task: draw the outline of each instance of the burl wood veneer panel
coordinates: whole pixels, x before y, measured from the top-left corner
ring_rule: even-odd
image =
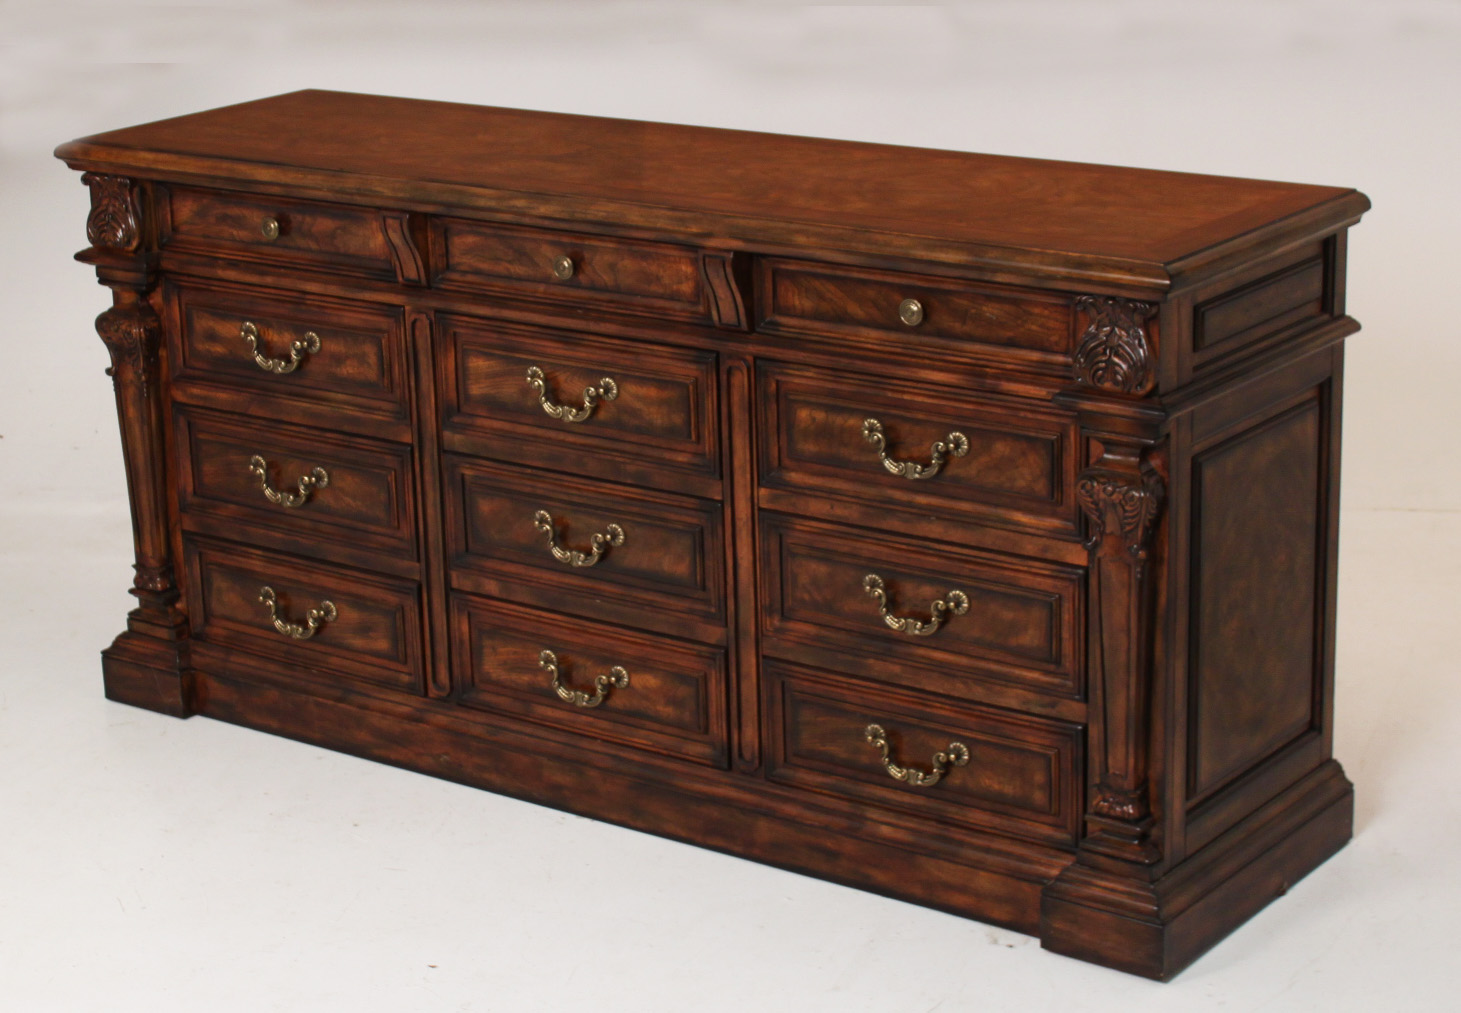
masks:
[[[1320,600],[1322,577],[1324,415],[1317,391],[1314,396],[1199,453],[1193,462],[1195,540],[1191,689],[1189,693],[1189,798],[1196,801],[1318,724]]]

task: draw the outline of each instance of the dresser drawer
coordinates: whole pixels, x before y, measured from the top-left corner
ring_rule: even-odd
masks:
[[[766,423],[761,430],[761,482],[763,486],[860,500],[880,509],[898,509],[1070,534],[1078,529],[1074,497],[1077,425],[1072,415],[988,397],[974,398],[962,392],[881,384],[839,373],[762,362],[758,367],[759,395]]]
[[[713,353],[592,337],[443,314],[437,322],[444,343],[442,401],[448,445],[466,452],[524,463],[549,465],[610,478],[683,488],[685,479],[696,480],[694,491],[719,493],[720,476],[716,357]]]
[[[292,401],[319,411],[360,411],[400,418],[407,416],[402,311],[396,308],[271,291],[221,287],[179,289],[176,302],[179,327],[178,379],[234,387],[250,396]],[[340,428],[349,428],[348,418],[341,416]]]
[[[763,627],[768,651],[777,652],[777,639],[846,655],[856,671],[871,677],[971,699],[981,699],[982,685],[993,682],[1070,698],[1082,696],[1083,569],[866,534],[828,524],[762,512]]]
[[[718,624],[723,618],[723,557],[720,504],[558,475],[500,466],[448,454],[445,464],[449,558],[453,580],[466,589],[636,626],[690,635],[688,622],[697,618]]]
[[[406,690],[419,691],[423,672],[419,584],[358,570],[212,540],[186,538],[184,548],[188,577],[188,610],[194,638],[274,658],[287,670],[294,668],[321,671]]]
[[[198,249],[217,254],[267,259],[395,277],[391,252],[380,212],[376,209],[176,186],[169,188],[167,238],[168,246]]]
[[[243,532],[274,531],[291,543],[308,547],[315,542],[332,542],[415,558],[417,553],[411,451],[410,447],[325,433],[265,419],[251,419],[180,406],[174,416],[179,450],[179,497],[184,515],[208,514],[238,525]]]
[[[909,343],[928,341],[956,350],[969,346],[987,346],[992,350],[1017,351],[1029,357],[1058,363],[1070,354],[1075,328],[1073,301],[1068,297],[961,282],[937,277],[879,271],[848,266],[777,258],[762,258],[758,263],[757,281],[760,331],[817,334],[861,338],[885,348],[890,338]]]
[[[569,618],[489,600],[456,595],[452,607],[456,686],[462,703],[625,746],[680,756],[723,768],[727,760],[726,675],[723,651],[635,633],[600,623]]]
[[[439,265],[434,283],[440,288],[496,289],[536,298],[599,306],[610,304],[632,312],[687,317],[707,317],[698,250],[694,247],[587,235],[571,232],[444,218],[431,222],[432,262]]]
[[[770,779],[954,825],[1073,845],[1078,837],[1084,781],[1082,772],[1083,736],[1080,726],[970,706],[946,707],[912,695],[894,693],[814,670],[770,660],[764,667],[771,735],[768,775]]]

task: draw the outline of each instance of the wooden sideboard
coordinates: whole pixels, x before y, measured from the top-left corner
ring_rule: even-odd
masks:
[[[102,661],[108,697],[176,716],[204,714],[1036,934],[1052,951],[1167,979],[1342,846],[1352,834],[1352,788],[1331,753],[1342,346],[1359,325],[1344,313],[1346,235],[1369,205],[1356,190],[948,152],[308,90],[99,135],[56,150],[91,189],[85,261],[113,295],[96,326],[110,353],[135,531],[137,605]]]

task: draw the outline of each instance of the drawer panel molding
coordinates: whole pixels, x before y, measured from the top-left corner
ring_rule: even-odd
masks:
[[[1073,490],[1077,465],[1075,416],[1049,407],[937,388],[872,383],[855,375],[763,361],[758,366],[758,391],[765,424],[760,433],[762,486],[860,501],[873,510],[898,508],[1047,533],[1076,535],[1078,513]]]
[[[416,499],[412,448],[270,421],[266,422],[180,405],[173,415],[179,450],[179,501],[185,517],[212,516],[262,537],[276,531],[298,549],[300,542],[320,541],[386,552],[406,558],[416,557]]]
[[[955,707],[901,695],[825,673],[777,662],[767,667],[768,704],[774,731],[770,775],[775,780],[815,790],[854,794],[873,804],[968,827],[1029,836],[1068,845],[1074,843],[1079,832],[1083,786],[1081,756],[1083,741],[1078,726],[971,707]]]
[[[1078,647],[1082,630],[1084,574],[1080,569],[922,544],[893,537],[872,538],[835,526],[779,514],[762,513],[763,630],[772,651],[782,639],[845,655],[862,654],[881,663],[902,681],[916,685],[931,677],[919,669],[936,671],[935,681],[960,695],[977,696],[979,682],[991,679],[1046,693],[1080,699],[1084,691],[1084,665]]]
[[[1070,360],[1075,317],[1071,298],[1053,294],[1014,290],[923,275],[897,273],[850,266],[775,258],[761,258],[757,278],[760,312],[758,331],[840,338],[855,344],[897,343],[908,349],[942,350],[957,358],[997,358],[1034,363],[1056,363]]]
[[[189,613],[195,638],[274,659],[286,668],[327,673],[417,693],[422,685],[421,603],[418,584],[337,566],[210,540],[187,538],[184,543],[189,579]]]
[[[392,250],[380,213],[375,209],[339,204],[306,202],[284,197],[197,189],[175,185],[170,189],[167,245],[222,255],[283,262],[337,271],[342,269],[377,276],[396,277]]]
[[[433,221],[431,235],[434,262],[440,264],[435,283],[443,289],[497,290],[572,305],[602,305],[606,303],[630,312],[705,319],[709,317],[699,251],[692,247],[511,225],[444,218]]]
[[[455,448],[480,456],[538,466],[545,465],[616,480],[629,480],[680,491],[689,475],[694,493],[720,495],[720,407],[715,354],[447,314],[437,317],[442,347],[440,389],[444,432]]]
[[[220,287],[179,289],[176,300],[178,378],[231,389],[246,395],[275,417],[290,418],[291,402],[312,410],[331,409],[348,429],[351,411],[400,419],[406,414],[404,317],[401,309],[290,293]]]
[[[715,648],[673,642],[598,622],[572,619],[515,604],[460,594],[453,596],[455,678],[464,704],[635,749],[656,751],[724,768],[728,761],[725,652]]]
[[[450,494],[446,505],[452,575],[477,590],[501,596],[505,584],[538,586],[563,607],[613,611],[629,617],[628,625],[640,625],[646,608],[666,617],[677,614],[720,623],[724,610],[723,519],[720,504],[505,466],[448,454],[445,471]]]

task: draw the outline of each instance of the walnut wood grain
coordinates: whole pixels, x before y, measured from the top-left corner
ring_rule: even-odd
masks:
[[[1208,259],[1264,241],[1263,228],[1314,209],[1338,226],[1358,218],[1369,202],[1354,190],[670,125],[323,91],[303,91],[76,140],[56,150],[75,167],[129,167],[138,176],[193,174],[289,187],[326,188],[368,202],[417,202],[577,220],[622,222],[632,227],[726,236],[743,244],[859,247],[933,259],[986,264],[1027,276],[1065,274],[1161,288],[1171,283],[1164,265],[1203,253]],[[390,144],[361,145],[360,137],[390,136]]]
[[[705,317],[707,313],[698,253],[694,247],[604,239],[575,233],[436,218],[430,234],[434,261],[438,264],[435,285],[445,289],[461,287],[503,292],[511,297],[529,297],[591,305],[605,299],[618,299],[658,315]],[[568,263],[566,276],[558,277],[554,271],[564,257]]]
[[[905,384],[881,383],[834,371],[801,369],[763,360],[758,371],[759,403],[766,423],[761,429],[761,484],[768,487],[858,499],[882,507],[920,508],[941,516],[1072,534],[1076,526],[1074,491],[1077,428],[1074,417],[1021,404],[991,398],[985,402],[957,389]],[[968,439],[965,454],[950,458],[935,477],[914,482],[888,473],[862,432],[868,418],[879,420],[893,457],[927,463],[931,446],[955,431]]]
[[[767,666],[766,691],[772,729],[768,776],[783,783],[864,799],[871,803],[948,821],[1066,844],[1075,840],[1079,824],[1081,731],[1076,725],[1009,716],[976,708],[930,708],[916,698],[904,697],[778,662]],[[928,769],[931,756],[957,742],[968,748],[968,763],[951,769],[931,788],[915,788],[891,778],[864,732],[871,722],[886,729],[898,763]]]
[[[300,92],[74,141],[57,149],[91,191],[83,260],[113,295],[96,328],[109,350],[134,528],[136,607],[102,661],[108,697],[172,715],[202,713],[1030,932],[1051,950],[1166,980],[1342,846],[1352,833],[1353,791],[1332,754],[1339,440],[1348,236],[1369,201],[1357,191],[321,92]]]
[[[598,338],[559,329],[526,328],[488,319],[442,314],[439,318],[443,375],[440,384],[444,433],[451,450],[527,464],[551,464],[559,469],[612,479],[629,478],[635,482],[715,498],[720,498],[719,407],[714,354]],[[540,369],[551,401],[581,406],[585,389],[608,377],[618,386],[614,400],[599,400],[589,417],[576,424],[549,417],[525,377],[532,367]]]
[[[317,670],[418,692],[422,683],[420,593],[415,584],[282,554],[277,555],[209,540],[185,540],[189,578],[189,612],[196,638],[274,658],[279,665]],[[272,626],[268,610],[260,601],[260,590],[267,585],[277,593],[280,611],[292,622],[301,622],[308,611],[329,600],[338,614],[306,641],[283,636]]]
[[[552,599],[554,608],[608,615],[628,625],[675,629],[675,614],[720,625],[724,600],[721,512],[717,504],[526,469],[511,469],[451,454],[445,462],[449,564],[454,581],[461,586],[502,597],[514,597],[495,582],[537,586]],[[594,536],[617,524],[623,532],[622,543],[608,548],[595,564],[576,566],[556,560],[535,519],[540,510],[551,517],[555,544],[588,554]]]
[[[758,331],[822,334],[874,341],[893,339],[908,345],[960,354],[965,346],[995,345],[1054,358],[1070,353],[1072,329],[1071,300],[1022,292],[949,283],[939,279],[809,262],[762,258],[757,278],[762,308]],[[904,299],[916,299],[922,308],[921,320],[912,326],[900,320],[899,307]]]
[[[402,311],[373,305],[301,297],[297,294],[212,286],[179,288],[177,296],[178,333],[173,337],[178,362],[174,375],[180,382],[209,384],[247,393],[263,411],[289,418],[291,401],[329,407],[333,419],[348,420],[351,411],[404,418],[407,401]],[[259,351],[271,358],[288,358],[292,343],[313,332],[319,338],[319,351],[306,354],[294,371],[280,376],[259,368],[240,330],[249,321],[257,326]]]
[[[392,271],[392,251],[382,219],[367,209],[337,204],[305,202],[275,197],[264,198],[240,193],[199,190],[186,187],[169,187],[168,228],[162,242],[214,252],[304,263],[335,269],[354,269],[374,275]],[[277,227],[271,238],[264,230],[265,221],[273,221]]]
[[[726,698],[727,686],[724,651],[630,633],[607,625],[459,594],[453,599],[454,653],[462,703],[509,717],[542,723],[634,748],[658,751],[724,767],[727,760]],[[554,652],[566,687],[593,693],[595,677],[619,665],[628,673],[625,686],[613,688],[601,704],[588,709],[563,701],[555,692],[539,657],[544,649]]]
[[[269,419],[243,420],[229,414],[179,406],[175,414],[180,506],[184,515],[207,514],[223,518],[258,541],[274,530],[293,538],[361,545],[414,558],[416,554],[416,496],[411,448],[364,438],[352,438]],[[288,509],[270,501],[261,490],[261,478],[249,467],[253,457],[263,458],[267,480],[274,486],[295,490],[301,477],[321,468],[327,479],[299,506]]]
[[[869,654],[886,679],[926,686],[930,676],[907,670],[904,665],[940,670],[950,677],[939,681],[940,689],[967,680],[992,680],[1073,698],[1083,693],[1079,630],[1084,611],[1080,571],[971,553],[948,546],[924,546],[893,537],[876,537],[776,514],[762,514],[763,637],[813,643],[830,652]],[[930,603],[958,590],[968,598],[968,612],[950,617],[931,636],[908,636],[888,628],[862,582],[872,572],[885,580],[893,613],[928,619]],[[952,692],[975,699],[982,691],[969,682]]]

